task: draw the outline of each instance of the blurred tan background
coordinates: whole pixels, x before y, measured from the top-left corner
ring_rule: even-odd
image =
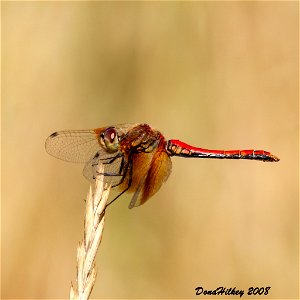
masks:
[[[163,132],[167,138],[175,138],[200,147],[222,149],[251,148],[268,150],[282,159],[278,164],[249,161],[173,159],[173,171],[168,181],[156,195],[143,206],[128,211],[129,196],[124,196],[109,209],[100,251],[97,257],[98,279],[92,295],[96,298],[195,298],[195,288],[215,289],[220,286],[243,288],[272,286],[269,295],[261,298],[298,298],[298,164],[298,2],[292,2],[82,2],[4,2],[2,6],[2,285],[2,298],[67,298],[71,280],[75,281],[76,265],[76,248],[83,233],[84,200],[89,184],[81,174],[83,166],[70,164],[54,159],[44,151],[44,140],[54,131],[66,129],[86,129],[122,123],[146,122]]]

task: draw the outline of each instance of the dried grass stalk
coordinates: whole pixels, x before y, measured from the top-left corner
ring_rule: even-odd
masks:
[[[98,165],[98,175],[96,176],[95,187],[93,192],[91,185],[87,196],[86,205],[84,227],[84,238],[79,244],[77,252],[77,286],[74,286],[71,282],[70,299],[88,299],[90,295],[94,285],[97,273],[95,267],[95,259],[98,248],[101,241],[104,223],[105,208],[109,194],[111,188],[104,188],[103,177],[103,165]]]

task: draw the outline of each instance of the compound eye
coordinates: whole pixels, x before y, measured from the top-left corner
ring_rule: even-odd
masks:
[[[117,134],[116,130],[112,127],[108,127],[101,135],[101,137],[104,143],[105,148],[106,148],[110,153],[115,152],[119,149],[119,143]]]

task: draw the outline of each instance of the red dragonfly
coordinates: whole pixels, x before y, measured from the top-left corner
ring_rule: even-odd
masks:
[[[204,158],[231,159],[242,159],[257,160],[271,162],[276,162],[280,159],[265,150],[210,150],[191,146],[178,140],[166,140],[160,132],[146,124],[123,124],[121,125],[111,126],[88,130],[61,131],[55,132],[48,137],[45,144],[46,150],[50,155],[65,161],[76,163],[85,163],[83,174],[89,181],[94,181],[96,174],[96,166],[100,161],[104,166],[104,181],[114,187],[119,187],[122,192],[107,205],[109,205],[127,191],[135,193],[134,194],[128,208],[138,206],[144,203],[159,190],[162,185],[168,178],[171,172],[172,165],[170,157],[174,156]]]

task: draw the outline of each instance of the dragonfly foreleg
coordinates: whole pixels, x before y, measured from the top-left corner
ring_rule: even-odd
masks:
[[[124,159],[123,155],[120,153],[119,152],[116,156],[108,158],[100,159],[98,160],[107,160],[107,161],[102,163],[105,165],[106,164],[110,164],[112,163],[118,158],[122,157],[122,161]]]
[[[122,157],[123,160],[123,155],[120,153],[119,153],[116,155],[112,157],[100,158],[99,157],[99,153],[97,152],[93,158],[93,162],[92,165],[94,168],[97,164],[98,166],[98,164],[100,160],[103,165],[104,165],[113,163],[116,159]],[[105,162],[102,162],[103,161]]]

